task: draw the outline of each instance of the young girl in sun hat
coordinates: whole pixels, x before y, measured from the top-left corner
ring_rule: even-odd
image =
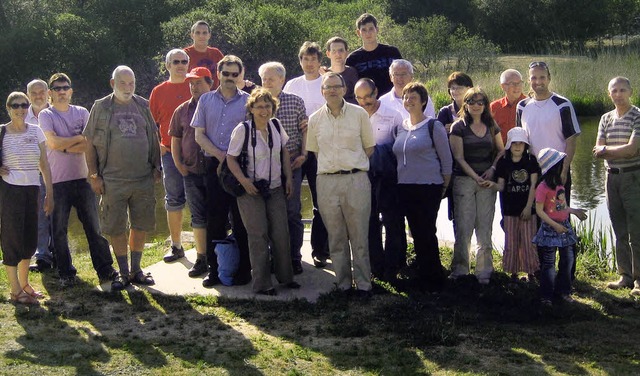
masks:
[[[537,221],[534,204],[535,188],[539,175],[539,166],[535,156],[530,155],[527,131],[518,127],[510,130],[507,135],[507,140],[504,157],[499,159],[496,166],[497,183],[492,183],[492,187],[500,192],[501,209],[503,217],[503,227],[505,234],[505,245],[503,255],[503,270],[515,279],[520,271],[530,275],[539,270],[539,261],[535,246],[531,241],[537,230]]]
[[[538,154],[538,161],[540,165],[542,177],[535,193],[536,211],[542,223],[533,241],[537,246],[540,259],[540,286],[541,300],[544,305],[551,305],[551,300],[554,294],[568,302],[574,301],[570,296],[571,288],[571,269],[574,255],[573,248],[577,242],[577,237],[570,223],[570,214],[574,214],[581,220],[587,219],[586,212],[582,209],[575,209],[567,206],[565,191],[560,175],[566,154],[550,148],[544,148]],[[560,255],[557,276],[555,271],[556,249]]]

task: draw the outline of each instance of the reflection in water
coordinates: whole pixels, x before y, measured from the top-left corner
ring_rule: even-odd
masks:
[[[604,184],[606,175],[602,160],[593,159],[591,151],[595,143],[599,118],[581,118],[580,123],[582,134],[578,139],[577,150],[572,165],[572,206],[590,210],[589,215],[595,218],[595,225],[609,226],[610,222],[606,208],[604,192]],[[156,204],[156,230],[148,234],[147,242],[162,241],[169,235],[164,207],[164,191],[161,184],[156,184],[155,188]],[[82,228],[74,212],[70,219],[69,236],[71,250],[87,250],[87,245]],[[453,241],[453,232],[451,222],[447,220],[446,201],[442,201],[438,217],[438,238],[442,240]],[[302,188],[302,218],[307,219],[312,219],[312,202],[310,192],[306,183]],[[502,249],[505,235],[499,225],[500,217],[499,205],[497,204],[494,222],[493,241],[498,249]],[[183,229],[190,231],[190,214],[187,206],[184,211]]]

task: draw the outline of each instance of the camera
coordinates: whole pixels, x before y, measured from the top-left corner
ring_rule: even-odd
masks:
[[[254,185],[257,189],[260,194],[264,199],[268,199],[270,196],[270,182],[264,179],[259,179],[253,183]]]

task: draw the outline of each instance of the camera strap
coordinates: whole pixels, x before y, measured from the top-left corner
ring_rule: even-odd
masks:
[[[256,153],[255,151],[257,143],[257,130],[254,122],[252,120],[251,133],[251,144],[253,152],[253,156],[254,168],[253,175],[254,183],[256,180]],[[267,125],[268,140],[269,154],[269,179],[268,181],[271,185],[272,169],[272,163],[273,139],[271,131],[271,121]]]

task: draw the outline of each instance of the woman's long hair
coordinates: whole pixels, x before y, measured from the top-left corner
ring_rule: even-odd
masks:
[[[480,99],[485,103],[483,111],[481,115],[481,120],[489,129],[497,125],[496,124],[491,114],[489,105],[490,103],[489,99],[487,95],[481,87],[476,86],[468,89],[464,96],[463,101],[463,105],[458,112],[458,116],[464,120],[465,124],[469,125],[473,123],[473,119],[468,109],[467,101],[472,100],[476,100]]]

